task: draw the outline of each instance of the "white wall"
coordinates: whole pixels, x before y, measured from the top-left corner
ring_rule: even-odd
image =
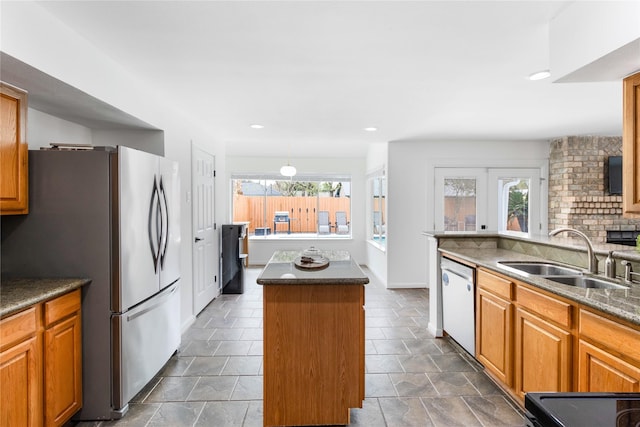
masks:
[[[93,136],[92,130],[88,128],[30,108],[28,108],[27,115],[27,134],[26,136],[28,145],[31,150],[38,149],[42,147],[50,147],[50,143],[55,142],[62,142],[80,144],[92,144]]]
[[[366,187],[364,158],[291,158],[290,163],[296,167],[299,173],[350,174],[352,179],[351,215],[350,219],[352,234],[352,239],[345,238],[333,239],[326,238],[310,239],[300,239],[293,236],[289,239],[249,239],[249,259],[251,265],[265,265],[275,250],[301,250],[313,245],[320,249],[327,249],[348,250],[356,262],[360,264],[367,264],[367,259],[365,249],[366,230],[365,217],[365,195]],[[249,157],[229,157],[226,162],[227,169],[225,183],[229,190],[231,174],[236,173],[277,172],[287,159],[280,158]],[[225,221],[231,221],[232,216],[230,199],[226,206],[230,207],[225,213]],[[231,197],[230,190],[227,197]]]
[[[427,260],[427,246],[425,238],[420,232],[434,229],[433,201],[434,197],[434,169],[439,166],[460,167],[539,167],[546,171],[548,163],[549,143],[545,141],[495,142],[457,142],[445,141],[421,142],[417,141],[405,142],[389,142],[388,167],[388,180],[387,253],[388,287],[428,287],[427,274],[429,267]],[[542,200],[546,200],[547,195],[546,191],[540,195]]]
[[[209,130],[173,108],[171,100],[158,98],[158,91],[148,86],[143,76],[134,76],[127,70],[126,65],[115,62],[107,53],[99,51],[74,31],[60,22],[37,4],[32,2],[2,2],[1,27],[2,51],[27,64],[157,128],[164,131],[164,151],[165,157],[178,161],[181,175],[181,229],[182,237],[181,260],[181,318],[183,330],[194,320],[192,305],[193,286],[192,279],[192,234],[191,207],[189,195],[191,188],[191,142],[205,150],[215,155],[218,173],[224,174],[225,149],[223,144],[213,139]],[[216,214],[223,215],[227,210],[227,188],[216,180]],[[34,136],[37,141],[50,142],[44,125]],[[84,130],[67,128],[62,134],[69,138],[77,132],[89,138]],[[55,122],[50,133],[55,133]]]

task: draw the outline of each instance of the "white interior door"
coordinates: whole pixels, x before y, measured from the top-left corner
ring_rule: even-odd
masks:
[[[214,180],[215,158],[216,157],[192,145],[192,190],[193,204],[192,208],[193,216],[192,222],[193,226],[193,281],[194,285],[193,298],[193,308],[196,315],[211,301],[221,293],[214,273],[218,270],[218,241],[214,227],[215,217]]]

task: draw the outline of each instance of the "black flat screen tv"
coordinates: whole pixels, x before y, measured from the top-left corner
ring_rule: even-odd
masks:
[[[622,195],[622,156],[608,156],[608,191],[610,195]]]

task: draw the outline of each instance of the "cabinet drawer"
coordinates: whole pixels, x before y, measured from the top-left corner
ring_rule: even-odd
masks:
[[[81,306],[81,300],[80,291],[79,289],[66,294],[53,300],[49,301],[44,304],[45,316],[44,315],[45,323],[45,327],[48,327],[55,322],[68,316],[80,310]]]
[[[513,282],[504,278],[495,275],[487,272],[481,269],[477,270],[477,280],[478,286],[485,289],[498,296],[510,301],[512,300],[513,286]]]
[[[571,324],[572,310],[573,306],[568,303],[543,294],[523,286],[518,286],[517,291],[517,301],[519,305],[563,326],[570,328]]]
[[[585,337],[602,344],[608,348],[640,362],[640,332],[627,326],[621,324],[594,313],[581,309],[579,313],[579,331],[581,337]]]
[[[5,318],[0,321],[0,348],[4,349],[12,344],[22,340],[30,335],[35,334],[38,328],[38,320],[39,306],[33,306],[29,308],[11,316]]]

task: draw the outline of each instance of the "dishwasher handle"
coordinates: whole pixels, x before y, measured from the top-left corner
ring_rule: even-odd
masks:
[[[444,273],[447,273],[451,275],[453,275],[464,280],[468,282],[472,282],[473,280],[472,276],[468,276],[463,274],[459,274],[461,273],[459,272],[448,269],[442,269],[443,274]]]

